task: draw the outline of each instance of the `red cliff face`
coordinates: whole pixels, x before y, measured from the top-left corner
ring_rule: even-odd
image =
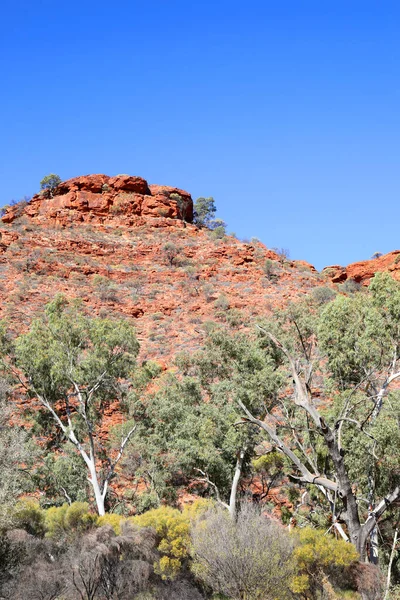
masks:
[[[338,265],[326,267],[323,271],[332,283],[342,283],[347,280],[352,280],[367,285],[372,277],[377,273],[386,271],[391,273],[394,278],[400,281],[400,250],[396,250],[384,255],[368,260],[353,263],[344,268]]]
[[[75,223],[119,224],[128,226],[140,223],[143,218],[147,220],[156,220],[161,224],[160,220],[167,219],[181,220],[191,223],[193,219],[193,204],[190,194],[180,189],[166,186],[148,185],[146,181],[139,177],[124,175],[109,177],[105,175],[89,175],[71,179],[61,183],[51,195],[46,191],[36,194],[23,212],[32,219],[38,222],[52,221],[62,226],[68,226]],[[11,223],[20,215],[15,207],[11,207],[2,219],[4,223]],[[165,220],[164,225],[168,224]]]

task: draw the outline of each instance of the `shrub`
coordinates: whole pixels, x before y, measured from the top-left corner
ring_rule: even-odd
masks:
[[[5,215],[4,214],[11,208],[13,208],[13,211],[16,216],[16,217],[20,217],[23,213],[24,208],[27,206],[31,199],[29,196],[25,196],[20,200],[11,200],[9,204],[0,209],[0,217]]]
[[[70,505],[66,503],[59,507],[51,507],[45,511],[46,536],[59,538],[65,536],[69,536],[82,533],[90,529],[96,524],[97,516],[89,512],[89,507],[88,503],[82,502],[75,502]]]
[[[251,505],[243,505],[238,515],[237,521],[232,520],[227,512],[219,509],[207,512],[202,519],[197,521],[192,531],[193,553],[193,571],[201,581],[215,591],[234,600],[263,600],[267,598],[289,598],[287,583],[293,573],[291,558],[293,547],[293,540],[283,527],[260,515],[257,509]]]
[[[189,556],[190,542],[190,522],[189,515],[167,506],[164,506],[159,508],[150,510],[143,514],[132,518],[133,523],[142,527],[152,528],[156,531],[157,537],[157,547],[162,556],[155,564],[155,572],[161,575],[162,579],[175,579]]]
[[[96,524],[99,528],[107,525],[111,526],[114,531],[117,535],[121,535],[122,523],[127,520],[121,515],[113,513],[109,513],[97,518]]]
[[[279,261],[283,264],[289,259],[290,255],[290,254],[289,250],[284,248],[279,248],[275,247],[271,249],[277,254]]]
[[[199,197],[194,204],[194,210],[193,223],[200,227],[208,227],[214,218],[216,211],[216,207],[214,199],[211,197],[206,198],[202,197]]]
[[[362,286],[361,285],[361,284],[353,279],[347,279],[343,284],[339,285],[339,290],[344,293],[351,294],[356,292],[360,290]]]
[[[229,309],[230,305],[230,303],[228,299],[225,295],[221,294],[214,303],[215,308],[224,311]]]
[[[105,302],[118,302],[119,300],[117,293],[117,289],[113,282],[106,277],[99,275],[95,275],[93,279],[93,283],[96,289],[96,293],[101,300]]]
[[[30,500],[22,500],[16,505],[13,516],[13,521],[16,527],[22,529],[35,536],[42,537],[45,532],[45,514],[37,502]]]
[[[343,569],[350,566],[358,560],[358,554],[354,546],[342,540],[338,540],[330,535],[326,535],[324,531],[309,528],[305,528],[300,530],[295,534],[299,544],[294,551],[293,555],[298,571],[291,584],[292,591],[301,594],[309,594],[312,599],[319,593],[327,592],[332,586],[328,576],[337,577],[338,573],[333,570],[338,568],[341,576],[341,584],[345,583],[343,577]]]
[[[313,299],[317,304],[321,305],[331,301],[335,298],[336,292],[330,288],[326,287],[317,287],[312,290],[311,295]]]
[[[167,242],[163,247],[163,252],[168,264],[172,267],[174,265],[177,259],[180,249],[171,242]]]
[[[99,598],[106,600],[118,599],[123,600],[130,600],[137,597],[137,593],[146,589],[152,572],[151,563],[156,556],[154,549],[155,537],[153,532],[145,529],[139,531],[126,522],[119,536],[108,526],[99,528],[79,538],[69,550],[64,560],[64,566],[69,594],[65,597],[92,600]]]
[[[268,259],[264,262],[263,269],[264,273],[269,281],[275,281],[279,278],[275,270],[274,262],[272,260]]]

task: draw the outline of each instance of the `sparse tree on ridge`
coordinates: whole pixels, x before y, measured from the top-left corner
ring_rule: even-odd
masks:
[[[200,227],[210,227],[210,223],[214,220],[216,211],[216,207],[215,202],[213,197],[203,198],[205,197],[199,197],[194,204],[194,218],[193,222]]]
[[[57,174],[51,173],[43,178],[40,182],[41,190],[46,190],[48,193],[50,197],[52,197],[55,189],[60,184],[62,180],[61,179]]]

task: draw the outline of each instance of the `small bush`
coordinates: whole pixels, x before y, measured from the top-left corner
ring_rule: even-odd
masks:
[[[269,259],[267,259],[264,264],[263,267],[264,274],[265,274],[268,280],[272,281],[276,281],[278,278],[278,274],[276,273],[275,266],[273,261]]]
[[[351,294],[360,291],[361,287],[361,283],[358,282],[353,279],[349,279],[344,282],[344,283],[339,285],[339,289],[342,293]]]
[[[97,516],[89,512],[89,507],[88,503],[82,502],[75,502],[70,505],[66,503],[59,507],[51,507],[45,511],[46,536],[58,538],[65,536],[69,536],[82,533],[92,528],[96,524]]]
[[[333,300],[336,296],[336,292],[330,288],[326,287],[317,287],[312,290],[311,295],[313,299],[317,304],[321,305],[329,302]]]
[[[121,515],[113,513],[109,513],[102,516],[98,517],[96,522],[96,526],[101,527],[108,525],[112,527],[116,535],[120,535],[122,528],[122,523],[127,520]]]
[[[155,572],[161,575],[162,579],[175,579],[189,555],[190,543],[190,524],[189,517],[178,510],[166,506],[150,510],[143,514],[132,518],[132,522],[140,527],[153,528],[156,532],[158,540],[157,546],[162,555],[155,565]]]
[[[327,592],[335,582],[336,576],[341,586],[344,582],[344,568],[348,567],[358,560],[358,554],[354,546],[342,540],[338,540],[330,535],[325,535],[325,531],[309,528],[304,528],[295,533],[299,544],[293,554],[298,571],[291,584],[292,591],[301,594],[314,594]]]
[[[108,302],[118,302],[119,300],[116,287],[114,283],[106,277],[99,275],[95,275],[93,279],[93,285],[95,286],[96,292],[101,301]]]
[[[35,536],[42,537],[45,533],[46,526],[45,523],[45,513],[35,501],[29,500],[22,500],[16,505],[13,516],[13,521],[16,527],[22,529]]]
[[[230,303],[228,299],[225,295],[221,294],[214,303],[215,308],[224,311],[228,310],[230,306]]]
[[[167,242],[163,247],[163,252],[168,265],[172,266],[177,263],[176,262],[179,254],[181,250],[181,249],[176,246],[171,242]]]
[[[272,251],[276,253],[280,262],[283,264],[288,260],[290,256],[290,252],[289,250],[284,248],[279,248],[276,247],[272,248]]]
[[[215,510],[207,512],[204,517],[196,522],[192,530],[193,554],[193,571],[202,582],[213,590],[234,600],[260,600],[266,598],[288,598],[287,582],[293,574],[293,565],[291,559],[293,548],[293,540],[283,527],[264,517],[251,505],[244,505],[238,515],[237,521],[232,520],[227,511]]]
[[[11,202],[7,205],[0,209],[0,217],[4,216],[7,211],[12,207],[13,211],[17,218],[21,216],[23,213],[25,207],[27,206],[31,199],[29,196],[26,196],[20,200],[11,200]]]

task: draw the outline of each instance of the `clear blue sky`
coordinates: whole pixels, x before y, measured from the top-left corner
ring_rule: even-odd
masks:
[[[381,0],[290,0],[286,1],[186,0],[87,0],[58,2],[53,0],[2,0],[0,11],[2,26],[0,41],[1,92],[0,97],[0,205],[37,191],[41,177],[53,171],[65,179],[87,173],[128,173],[143,176],[150,182],[178,186],[197,196],[214,196],[219,215],[240,238],[258,237],[268,246],[288,247],[293,258],[309,260],[319,268],[334,263],[345,264],[400,247],[399,224],[400,162],[400,3]]]

